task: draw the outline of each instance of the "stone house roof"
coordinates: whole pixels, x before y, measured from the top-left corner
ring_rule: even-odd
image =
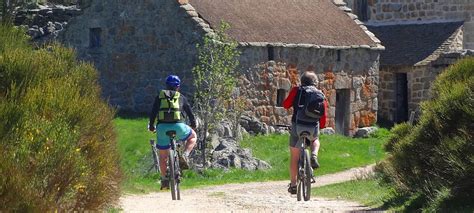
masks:
[[[367,26],[369,30],[377,36],[385,47],[385,51],[381,52],[380,63],[383,66],[414,66],[424,65],[436,59],[441,53],[455,50],[456,40],[460,35],[463,22],[449,22],[445,23],[436,23],[414,24],[393,25]]]
[[[383,50],[383,46],[379,45],[379,40],[365,28],[362,23],[358,21],[356,16],[339,8],[330,0],[189,0],[189,5],[187,1],[180,2],[189,15],[208,32],[212,32],[212,28],[217,28],[222,20],[228,22],[231,26],[228,32],[230,36],[237,40],[242,46],[265,46],[270,45],[274,46],[330,48],[336,49],[363,48]]]

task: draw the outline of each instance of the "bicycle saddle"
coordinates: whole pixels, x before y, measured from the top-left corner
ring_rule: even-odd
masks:
[[[168,131],[166,133],[167,136],[172,137],[174,138],[176,135],[176,131],[172,130]]]
[[[302,137],[307,137],[311,134],[307,131],[302,131],[304,132],[301,132],[299,136]]]

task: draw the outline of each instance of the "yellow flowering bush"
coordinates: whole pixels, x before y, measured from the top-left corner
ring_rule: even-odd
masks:
[[[6,25],[0,25],[0,211],[33,211],[37,212],[60,210],[100,210],[118,199],[121,176],[119,168],[119,161],[112,121],[115,112],[100,97],[100,88],[97,82],[97,72],[91,65],[77,61],[73,51],[55,44],[46,47],[34,48],[28,44],[28,39],[22,31]]]

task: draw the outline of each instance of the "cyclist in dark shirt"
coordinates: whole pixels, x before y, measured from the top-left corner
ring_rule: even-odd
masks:
[[[179,76],[171,75],[166,78],[166,89],[160,91],[159,95],[156,97],[150,114],[148,127],[149,131],[155,131],[155,119],[158,118],[156,127],[157,137],[157,147],[159,151],[161,178],[161,188],[165,189],[169,187],[169,181],[167,176],[166,178],[166,165],[168,158],[168,151],[170,148],[170,140],[166,133],[168,131],[172,130],[176,131],[176,137],[177,141],[185,141],[185,149],[180,163],[183,164],[184,169],[188,168],[188,158],[190,153],[196,144],[197,138],[195,130],[196,126],[196,122],[195,117],[188,102],[186,97],[179,92],[180,84]],[[190,126],[186,125],[182,112],[186,114],[190,121]]]

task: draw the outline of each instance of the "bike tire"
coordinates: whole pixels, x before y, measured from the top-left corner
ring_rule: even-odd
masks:
[[[298,181],[297,186],[297,201],[301,201],[302,199],[302,193],[303,195],[302,190],[302,182],[300,181]]]
[[[176,152],[175,155],[174,168],[175,166],[175,174],[174,178],[175,182],[175,191],[177,200],[180,200],[180,182],[181,170],[179,165],[179,161],[178,152],[174,151]]]
[[[304,165],[304,170],[303,189],[303,195],[304,201],[306,201],[310,200],[311,194],[311,186],[312,172],[309,155],[307,151],[305,149],[304,156],[305,154],[304,160],[305,158]]]
[[[298,162],[297,180],[297,201],[301,201],[303,197],[303,193],[304,185],[303,187],[304,173],[304,169],[303,171],[304,165],[304,154],[302,153],[300,153],[300,158]]]
[[[172,200],[176,200],[177,196],[176,189],[176,171],[174,154],[174,150],[170,149],[169,154],[169,170],[170,172],[169,176],[169,180],[171,192]]]

